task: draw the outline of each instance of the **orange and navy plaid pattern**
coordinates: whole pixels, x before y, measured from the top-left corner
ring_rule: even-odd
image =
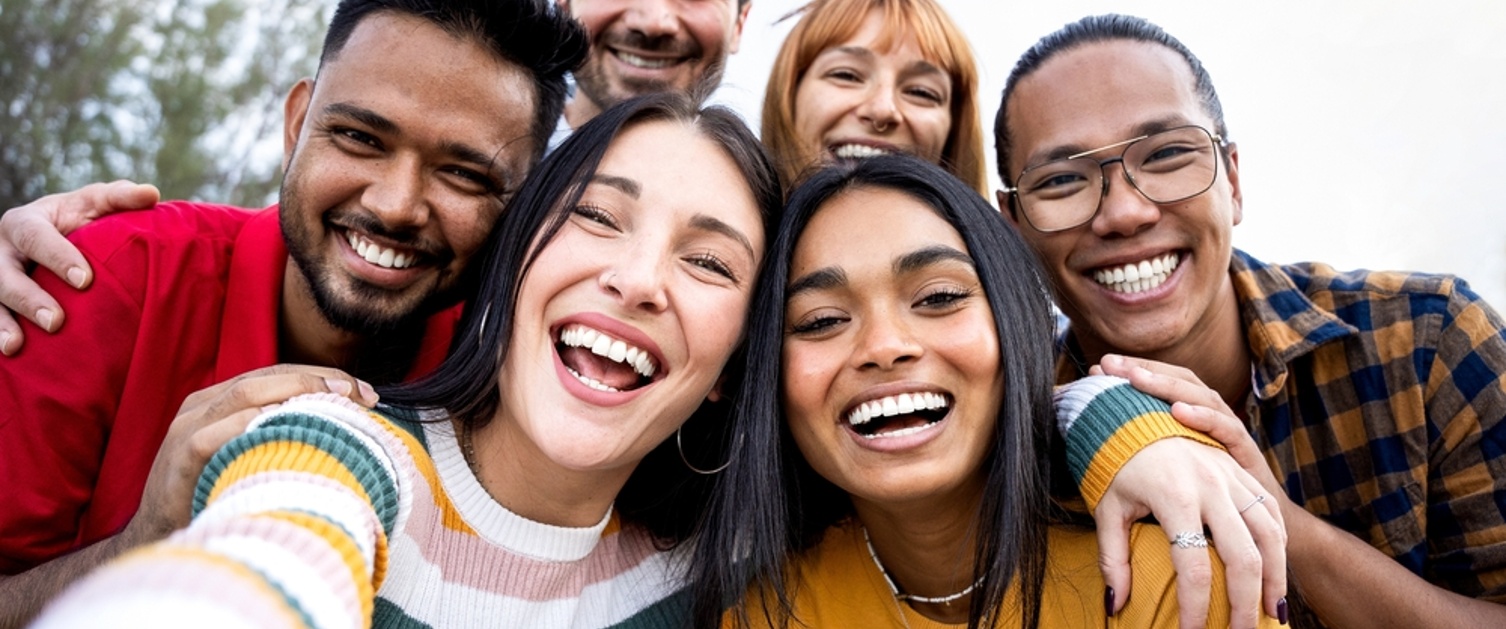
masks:
[[[1252,394],[1246,406],[1251,432],[1291,499],[1311,512],[1366,541],[1432,583],[1467,596],[1506,603],[1506,367],[1506,334],[1502,318],[1455,276],[1362,271],[1338,272],[1324,264],[1267,265],[1236,249],[1230,267],[1252,360]]]

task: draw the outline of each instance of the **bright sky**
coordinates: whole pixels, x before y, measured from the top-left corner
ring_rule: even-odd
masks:
[[[1055,0],[1033,3],[996,0],[942,0],[969,37],[981,62],[983,116],[989,132],[1003,82],[1017,57],[1038,38],[1084,15],[1109,12],[1136,14],[1156,22],[1187,44],[1205,63],[1220,93],[1232,139],[1240,144],[1245,220],[1235,231],[1235,245],[1269,262],[1320,260],[1341,268],[1404,269],[1460,274],[1498,310],[1506,309],[1506,223],[1501,182],[1506,181],[1506,46],[1506,6],[1492,0],[1389,0],[1226,2],[1183,0]],[[755,0],[739,52],[731,59],[720,100],[740,109],[756,129],[759,103],[774,54],[792,23],[772,24],[802,2],[798,0]]]

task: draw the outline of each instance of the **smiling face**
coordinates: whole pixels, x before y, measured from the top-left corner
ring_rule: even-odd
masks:
[[[783,353],[785,409],[793,436],[806,461],[822,476],[860,500],[894,502],[931,497],[977,484],[1000,408],[1003,387],[998,337],[980,279],[960,235],[936,211],[909,195],[887,189],[859,188],[841,193],[821,206],[801,236],[792,256]],[[854,239],[859,232],[875,236]]]
[[[591,39],[590,56],[575,76],[580,93],[570,106],[571,123],[577,126],[604,109],[635,96],[669,90],[685,92],[702,80],[717,84],[728,55],[737,51],[750,3],[740,6],[736,0],[561,0],[562,5],[587,28]]]
[[[515,436],[509,458],[533,474],[605,473],[620,484],[651,448],[668,438],[710,394],[739,340],[764,245],[762,222],[753,194],[724,150],[694,129],[678,122],[650,121],[629,126],[612,143],[557,236],[544,245],[522,283],[509,350],[501,372],[501,408],[497,428]]]
[[[948,73],[922,55],[914,36],[892,37],[888,46],[884,46],[883,15],[877,8],[869,11],[861,27],[852,37],[821,52],[804,72],[796,88],[793,124],[802,161],[808,163],[838,157],[865,157],[884,153],[905,152],[939,164],[952,126],[951,105],[954,90]]]
[[[310,294],[325,318],[339,328],[364,333],[389,329],[453,301],[463,269],[480,246],[502,208],[502,201],[525,177],[535,152],[529,134],[536,99],[532,82],[525,70],[499,59],[474,41],[458,39],[419,17],[376,12],[358,24],[344,48],[321,67],[317,81],[304,81],[294,88],[287,101],[285,175],[280,212],[284,237],[296,272],[293,290]]]
[[[1208,191],[1177,203],[1154,204],[1126,182],[1121,165],[1110,165],[1103,171],[1109,187],[1096,216],[1087,224],[1055,233],[1039,233],[1016,216],[1016,225],[1054,278],[1062,310],[1072,319],[1076,335],[1090,355],[1115,350],[1189,365],[1187,354],[1222,343],[1213,341],[1238,321],[1229,273],[1232,229],[1242,219],[1236,150],[1230,145],[1228,161],[1220,159],[1218,177]],[[1118,40],[1088,44],[1061,52],[1019,82],[1007,106],[1007,119],[1013,140],[1008,172],[1014,174],[1052,159],[1105,146],[1145,134],[1186,125],[1215,126],[1196,94],[1188,63],[1170,49],[1154,44]],[[1152,271],[1150,280],[1135,284],[1119,281],[1131,269]],[[1112,150],[1094,156],[1104,160],[1119,155]]]

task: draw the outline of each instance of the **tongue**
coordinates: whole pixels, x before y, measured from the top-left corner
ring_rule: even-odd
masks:
[[[595,354],[588,349],[579,347],[565,347],[560,349],[561,360],[567,367],[582,375],[619,390],[628,390],[636,387],[640,375],[630,367],[622,363],[616,362]]]

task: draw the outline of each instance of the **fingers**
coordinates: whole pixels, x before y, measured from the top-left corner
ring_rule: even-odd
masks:
[[[1138,390],[1170,402],[1180,401],[1216,409],[1234,415],[1217,392],[1207,386],[1191,371],[1181,367],[1149,360],[1115,355],[1106,355],[1100,364],[1104,373],[1125,378]]]
[[[337,369],[294,365],[279,365],[238,377],[217,395],[213,403],[215,410],[208,413],[221,417],[247,409],[259,410],[269,405],[280,403],[300,394],[331,392],[345,397],[368,408],[375,405],[378,397],[370,385]]]
[[[1194,546],[1183,548],[1174,544],[1177,536],[1183,534],[1202,534],[1204,527],[1195,505],[1183,505],[1187,508],[1174,509],[1169,517],[1161,520],[1161,524],[1171,546],[1170,555],[1176,574],[1176,588],[1179,611],[1179,626],[1185,628],[1200,628],[1206,626],[1212,585],[1212,561],[1208,549]]]
[[[1112,617],[1130,595],[1132,583],[1132,572],[1130,567],[1129,534],[1133,517],[1125,517],[1116,500],[1108,499],[1100,503],[1094,513],[1099,552],[1099,564],[1106,585],[1105,600],[1105,614]]]
[[[1247,525],[1247,519],[1238,512],[1238,508],[1252,501],[1239,498],[1244,503],[1224,502],[1213,504],[1203,516],[1217,543],[1217,553],[1224,566],[1225,582],[1230,604],[1230,621],[1232,627],[1254,627],[1258,624],[1264,590],[1263,579],[1265,575],[1262,554],[1263,547],[1259,546]],[[1252,508],[1246,512],[1252,520],[1269,514]],[[1284,591],[1284,578],[1281,586]]]

